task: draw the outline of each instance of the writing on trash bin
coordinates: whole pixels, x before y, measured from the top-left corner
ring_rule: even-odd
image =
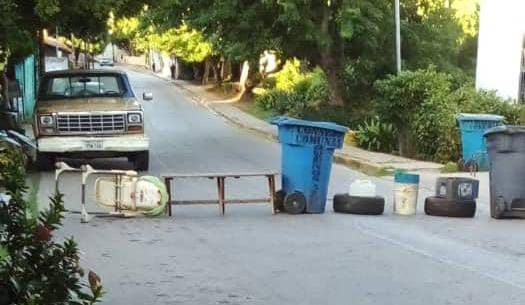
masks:
[[[323,147],[319,145],[315,145],[314,150],[312,168],[312,185],[311,198],[316,201],[318,196],[319,198],[319,187],[321,171],[322,156],[323,152]]]
[[[305,126],[300,126],[302,127],[297,127],[295,134],[295,139],[296,143],[300,144],[319,145],[325,147],[341,147],[343,138],[339,132],[338,132]]]
[[[498,121],[478,121],[472,120],[474,121],[463,121],[461,122],[461,126],[465,129],[479,130],[483,130],[494,127],[502,125],[502,123]]]

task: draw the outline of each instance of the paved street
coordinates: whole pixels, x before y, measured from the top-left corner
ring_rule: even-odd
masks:
[[[96,218],[88,224],[80,224],[78,214],[67,214],[63,236],[74,235],[83,252],[82,264],[98,272],[107,291],[104,304],[122,305],[185,304],[192,305],[233,304],[287,305],[328,304],[394,304],[398,305],[485,304],[525,304],[525,237],[523,233],[525,222],[520,220],[494,220],[489,217],[486,184],[482,186],[482,196],[475,219],[440,218],[425,216],[420,202],[418,216],[404,217],[392,215],[392,182],[387,179],[371,178],[378,186],[378,192],[388,198],[385,215],[377,217],[333,214],[330,200],[325,215],[272,215],[269,205],[227,206],[226,217],[220,217],[217,206],[194,206],[174,207],[174,217],[123,219]],[[155,97],[153,103],[145,102],[147,128],[152,144],[151,174],[236,171],[279,170],[280,154],[279,145],[250,132],[242,130],[193,102],[170,83],[150,75],[128,71],[136,94],[151,90]],[[214,183],[208,180],[176,183],[177,199],[215,197]],[[251,198],[265,194],[267,182],[260,180],[245,180],[227,185],[229,196]],[[335,164],[329,193],[346,192],[351,181],[364,175]],[[63,183],[67,209],[79,210],[79,177],[72,176]],[[40,197],[42,202],[53,191],[53,173],[45,173],[40,175]],[[127,161],[98,161],[100,167],[128,167]],[[428,187],[419,198],[430,194]],[[90,205],[91,212],[98,208]]]

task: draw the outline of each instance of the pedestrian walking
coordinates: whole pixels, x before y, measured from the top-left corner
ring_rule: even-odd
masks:
[[[173,60],[170,66],[171,75],[171,79],[175,80],[175,72],[176,68],[175,63]]]

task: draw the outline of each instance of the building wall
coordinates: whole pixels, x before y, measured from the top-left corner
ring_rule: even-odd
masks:
[[[521,0],[482,0],[481,2],[479,39],[476,78],[476,86],[478,89],[495,90],[501,97],[516,99],[518,97],[523,41],[525,33],[525,1]]]

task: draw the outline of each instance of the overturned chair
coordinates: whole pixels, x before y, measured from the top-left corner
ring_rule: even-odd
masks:
[[[83,165],[79,168],[74,168],[63,162],[56,163],[55,180],[55,191],[59,193],[60,179],[65,172],[73,172],[80,173],[82,177],[81,182],[81,222],[89,222],[90,216],[86,207],[86,200],[87,180],[93,175],[97,176],[94,187],[95,197],[95,201],[98,206],[108,211],[103,215],[122,217],[132,217],[138,215],[153,216],[157,216],[165,213],[168,200],[168,194],[164,183],[156,177],[150,176],[145,176],[139,177],[137,172],[129,170],[99,170],[95,169],[89,165]]]

